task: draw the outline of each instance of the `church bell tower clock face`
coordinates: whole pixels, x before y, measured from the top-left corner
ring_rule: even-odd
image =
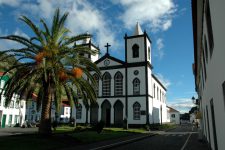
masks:
[[[110,62],[109,60],[105,60],[104,63],[105,66],[107,66],[111,63]]]

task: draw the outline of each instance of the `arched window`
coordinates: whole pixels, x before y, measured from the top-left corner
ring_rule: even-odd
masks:
[[[133,105],[133,119],[136,120],[140,120],[141,112],[140,110],[141,106],[138,102],[135,102]]]
[[[123,95],[123,76],[121,72],[117,72],[114,77],[114,95]]]
[[[139,56],[139,46],[136,44],[135,44],[132,46],[133,58],[138,58]]]
[[[111,75],[107,72],[103,75],[102,86],[102,95],[105,96],[110,96],[111,94],[110,90],[111,92]]]
[[[76,119],[81,119],[82,117],[82,106],[83,105],[79,104],[78,105],[76,108]]]
[[[94,87],[96,91],[97,97],[99,94],[99,78],[96,73],[95,75],[94,73],[93,77],[96,82],[96,86]]]
[[[139,95],[140,93],[140,80],[137,78],[136,77],[133,81],[133,94],[135,95]]]

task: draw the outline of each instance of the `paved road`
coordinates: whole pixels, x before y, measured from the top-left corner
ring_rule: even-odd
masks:
[[[15,135],[20,134],[27,134],[34,133],[38,131],[38,128],[27,128],[13,127],[10,127],[6,128],[0,128],[0,137],[5,136]]]
[[[198,136],[195,128],[193,132],[191,125],[182,125],[175,129],[168,132],[164,132],[162,131],[157,133],[160,134],[152,137],[146,138],[142,140],[131,143],[122,146],[111,148],[114,150],[188,150],[186,149],[194,150],[196,149],[195,148],[196,147],[191,147],[191,149],[190,148],[189,143],[190,145],[189,140],[195,138],[196,141]],[[197,147],[199,148],[195,150],[199,150],[201,150],[201,147]],[[203,148],[204,150],[208,150],[204,147]]]

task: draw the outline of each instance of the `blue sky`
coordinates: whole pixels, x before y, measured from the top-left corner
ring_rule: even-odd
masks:
[[[124,61],[124,40],[123,38],[125,34],[132,35],[136,22],[139,22],[143,30],[146,30],[152,41],[152,64],[154,67],[153,71],[157,76],[167,87],[167,104],[183,112],[188,112],[193,105],[191,99],[191,97],[196,95],[194,88],[194,77],[192,72],[193,54],[192,24],[191,15],[191,0],[103,0],[20,0],[0,0],[0,36],[11,34],[23,35],[28,37],[32,35],[23,23],[17,19],[19,16],[23,15],[27,16],[37,23],[40,18],[44,18],[50,24],[50,19],[53,15],[55,8],[59,7],[64,12],[66,11],[70,13],[66,25],[71,31],[71,35],[88,32],[93,34],[93,40],[96,45],[100,47],[102,55],[106,52],[104,46],[107,42],[112,45],[110,48],[110,54]],[[14,47],[19,45],[12,42],[0,41],[0,50]]]

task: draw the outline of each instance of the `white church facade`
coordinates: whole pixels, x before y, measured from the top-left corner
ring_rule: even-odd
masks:
[[[98,56],[89,56],[90,59],[95,62],[100,69],[102,74],[102,79],[98,79],[97,75],[93,74],[98,84],[98,89],[96,89],[98,94],[97,103],[84,106],[81,99],[79,101],[79,105],[76,109],[76,123],[82,123],[95,124],[101,120],[105,122],[106,126],[122,126],[125,118],[129,126],[137,126],[156,123],[163,123],[167,122],[166,93],[166,88],[157,78],[152,72],[151,45],[151,41],[146,32],[142,32],[140,25],[137,23],[135,30],[134,35],[130,36],[125,35],[125,61],[120,60],[110,55],[108,49],[110,45],[106,45],[107,49],[107,53],[98,60]],[[85,44],[91,48],[98,49],[97,47],[92,44],[90,38]]]

